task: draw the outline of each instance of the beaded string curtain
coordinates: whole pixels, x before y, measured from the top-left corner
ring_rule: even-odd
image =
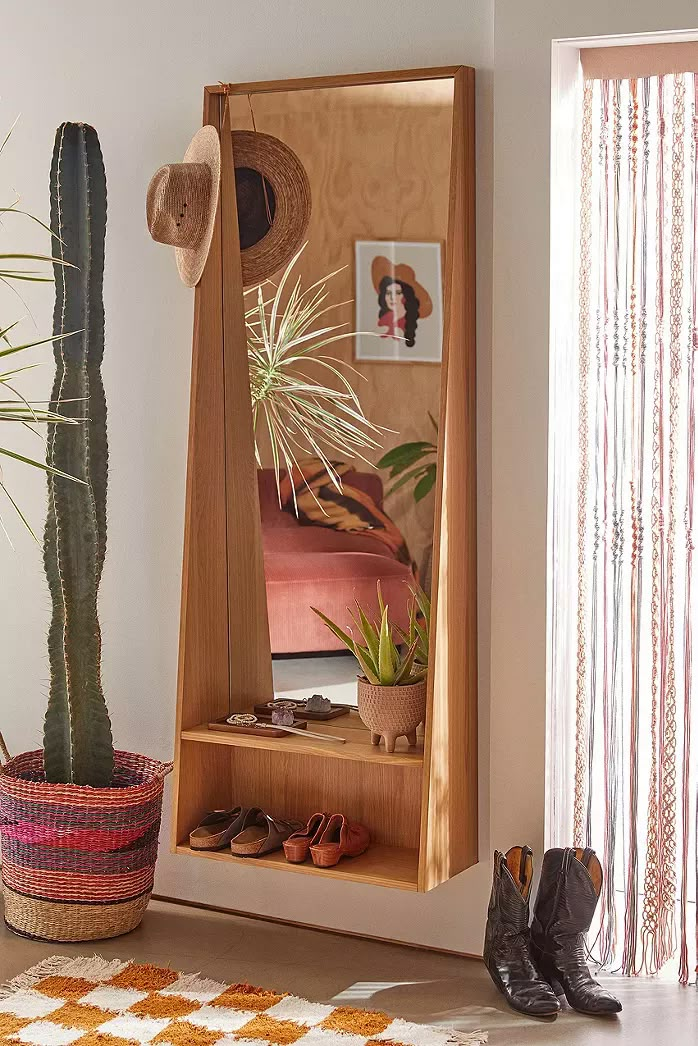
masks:
[[[659,971],[672,957],[678,960],[680,981],[687,984],[696,968],[696,938],[698,694],[693,694],[698,615],[695,572],[695,422],[698,273],[698,75],[687,73],[629,79],[584,81],[579,184],[577,309],[574,357],[553,389],[551,636],[552,746],[567,747],[567,758],[553,757],[551,793],[566,792],[569,803],[554,801],[553,835],[572,829],[576,845],[593,845],[603,857],[606,873],[595,953],[602,962],[629,974]],[[567,732],[559,709],[574,702]],[[573,389],[574,404],[559,402],[563,390]]]

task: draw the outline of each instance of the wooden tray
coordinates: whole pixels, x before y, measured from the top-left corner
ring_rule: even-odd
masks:
[[[306,721],[325,721],[349,714],[353,708],[355,711],[355,706],[333,703],[329,712],[309,712],[302,709],[299,705],[294,711],[294,715],[298,722]],[[271,711],[267,704],[254,705],[254,713],[259,716],[270,716]]]
[[[208,728],[212,730],[252,735],[262,735],[270,737],[283,737],[290,736],[288,731],[279,726],[271,728],[254,724],[248,726],[231,724],[226,721],[227,716],[208,723]],[[308,727],[305,721],[295,720],[293,726],[299,729],[304,729]],[[271,723],[271,716],[258,716],[267,722]]]

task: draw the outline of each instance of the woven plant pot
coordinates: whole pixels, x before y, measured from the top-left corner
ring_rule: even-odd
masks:
[[[426,680],[405,686],[381,686],[371,684],[361,675],[358,679],[358,711],[362,720],[371,732],[371,743],[378,746],[382,736],[388,753],[393,753],[396,739],[401,736],[406,736],[410,745],[416,745],[417,741],[416,731],[418,726],[424,721],[426,713]]]
[[[46,783],[43,771],[43,752],[37,751],[19,755],[0,767],[0,831],[5,924],[20,936],[56,942],[83,941],[113,937],[129,932],[140,923],[152,893],[165,777],[173,767],[137,754],[115,751],[114,786],[106,788]]]

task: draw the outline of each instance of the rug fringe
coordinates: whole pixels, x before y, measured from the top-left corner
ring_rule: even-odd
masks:
[[[43,978],[58,975],[80,977],[95,981],[106,981],[115,976],[128,966],[130,962],[118,959],[108,960],[95,955],[91,957],[78,957],[55,955],[46,958],[39,963],[8,981],[0,984],[0,999],[6,998],[17,991],[32,989]]]
[[[43,978],[62,973],[66,965],[72,962],[72,957],[55,955],[49,957],[10,980],[0,984],[0,999],[6,998],[17,991],[25,990],[31,988]]]

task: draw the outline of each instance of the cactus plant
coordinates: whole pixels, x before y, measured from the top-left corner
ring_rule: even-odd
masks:
[[[111,727],[101,683],[101,639],[96,600],[106,551],[106,504],[108,456],[106,426],[106,404],[100,369],[104,346],[103,271],[106,222],[106,180],[97,131],[83,124],[63,123],[56,134],[50,177],[53,255],[74,267],[55,264],[56,297],[54,319],[54,351],[56,370],[50,409],[80,422],[75,425],[50,424],[47,459],[49,466],[84,481],[77,484],[50,472],[48,476],[48,508],[44,539],[44,562],[53,608],[48,637],[50,689],[44,728],[44,762],[47,781],[107,787],[112,780],[114,758]]]
[[[6,325],[0,317],[0,364],[4,368],[6,357],[13,356],[13,361],[7,360],[10,369],[0,369],[0,457],[7,457],[47,472],[51,470],[48,464],[33,457],[28,457],[10,448],[5,442],[8,424],[12,432],[30,428],[38,437],[42,424],[53,421],[73,423],[73,419],[62,418],[35,401],[28,401],[14,384],[19,377],[36,366],[36,364],[17,365],[14,356],[50,342],[53,338],[43,338],[19,345],[11,344],[18,321]],[[45,267],[50,263],[58,264],[59,259],[47,255],[14,251],[4,244],[0,257],[0,283],[11,288],[14,282],[54,282]],[[5,232],[5,218],[15,216],[35,223],[46,231],[51,232],[39,218],[19,208],[17,198],[12,204],[0,207],[1,232]],[[5,483],[0,468],[0,488],[22,523],[34,538],[34,532],[29,521]],[[17,120],[0,143],[0,155],[10,139]],[[0,513],[0,527],[9,541],[9,534]],[[37,269],[26,269],[26,262],[38,263]],[[2,745],[0,737],[0,754],[2,754]]]

